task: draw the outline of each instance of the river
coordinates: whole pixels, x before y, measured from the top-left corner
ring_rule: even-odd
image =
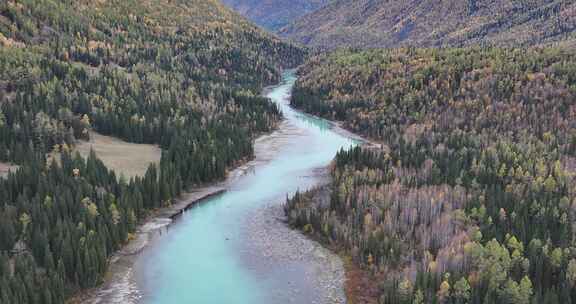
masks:
[[[354,145],[357,141],[341,132],[336,131],[330,122],[296,111],[289,106],[289,97],[296,78],[292,71],[284,72],[281,84],[265,90],[265,95],[280,106],[284,119],[277,131],[256,141],[256,160],[244,174],[228,184],[226,192],[207,199],[186,211],[160,233],[149,246],[136,257],[133,269],[134,280],[139,291],[139,303],[169,304],[176,303],[222,304],[243,303],[251,304],[266,303],[343,303],[343,267],[336,256],[299,233],[291,230],[279,220],[282,216],[281,207],[287,195],[299,190],[304,190],[323,182],[323,172],[338,150]]]

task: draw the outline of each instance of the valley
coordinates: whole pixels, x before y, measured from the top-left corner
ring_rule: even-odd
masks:
[[[7,0],[0,2],[0,304],[250,303],[455,304],[545,304],[576,303],[576,2],[551,0],[518,1],[500,0],[441,1],[327,0]]]
[[[141,292],[141,303],[168,303],[180,301],[222,303],[228,302],[249,303],[346,303],[343,291],[344,272],[339,258],[299,233],[292,231],[280,221],[283,217],[281,207],[287,193],[293,193],[299,189],[308,189],[323,179],[322,170],[330,161],[337,150],[351,146],[356,142],[334,132],[329,122],[294,111],[288,105],[291,88],[295,79],[292,73],[286,73],[282,84],[268,91],[267,95],[279,106],[285,118],[278,130],[257,140],[255,144],[255,159],[244,167],[239,174],[231,174],[230,180],[225,185],[225,192],[202,201],[175,219],[173,224],[162,229],[149,248],[143,251],[135,260],[134,276],[135,284]]]

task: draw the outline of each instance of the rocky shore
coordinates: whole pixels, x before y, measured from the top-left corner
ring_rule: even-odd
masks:
[[[346,274],[340,257],[326,248],[296,230],[292,229],[286,225],[282,207],[280,204],[275,204],[256,210],[247,217],[245,227],[245,234],[250,250],[246,254],[247,263],[258,273],[284,273],[282,281],[272,282],[272,285],[277,287],[268,303],[284,303],[285,299],[289,299],[289,303],[332,304],[341,304],[346,303],[346,296],[343,288]]]

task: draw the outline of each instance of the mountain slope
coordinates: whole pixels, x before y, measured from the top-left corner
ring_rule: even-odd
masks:
[[[278,80],[282,68],[294,66],[301,62],[305,52],[265,33],[215,0],[9,0],[0,2],[0,162],[19,165],[19,171],[0,178],[0,303],[62,303],[73,294],[101,283],[106,271],[108,257],[130,239],[139,221],[147,217],[152,210],[170,205],[186,186],[222,179],[230,167],[252,157],[254,137],[275,127],[280,117],[277,107],[259,95],[261,88]],[[162,149],[160,164],[150,166],[144,175],[129,180],[110,170],[92,152],[86,158],[70,153],[72,146],[90,137],[90,129],[128,142],[154,144]],[[61,154],[61,161],[46,162],[49,151]]]
[[[352,51],[339,51],[311,58],[300,70],[290,104],[313,114],[342,121],[343,126],[379,142],[383,147],[356,148],[338,153],[331,168],[332,183],[322,190],[300,193],[288,201],[285,210],[291,224],[349,254],[354,262],[366,271],[368,286],[354,289],[358,296],[372,299],[355,303],[540,303],[555,304],[576,302],[576,264],[576,143],[576,53],[574,49],[552,48],[511,49],[477,47],[458,49],[403,49]]]
[[[568,37],[574,38],[576,27],[576,5],[574,0],[547,0],[525,1],[499,0],[471,0],[465,1],[443,0],[403,0],[399,1],[379,0],[338,0],[304,17],[278,31],[281,35],[305,44],[327,48],[343,46],[356,47],[387,47],[410,46],[426,47],[449,46],[462,46],[474,44],[491,44],[503,46],[513,46],[532,45],[566,39]]]
[[[306,14],[314,11],[329,2],[331,0],[223,0],[224,3],[246,17],[268,30],[275,31]]]

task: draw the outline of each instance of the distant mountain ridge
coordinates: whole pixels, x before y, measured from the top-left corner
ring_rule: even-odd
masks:
[[[271,31],[275,31],[285,26],[301,17],[318,9],[330,2],[332,0],[222,0],[222,2],[239,13],[261,26]]]
[[[279,35],[307,45],[331,49],[338,47],[360,47],[364,48],[383,47],[415,46],[419,47],[462,46],[481,44],[505,46],[527,46],[566,40],[573,40],[576,35],[576,0],[546,0],[524,1],[500,0],[469,0],[465,1],[443,0],[403,0],[399,1],[381,0],[337,0],[322,8],[301,18],[295,22],[279,30]]]

